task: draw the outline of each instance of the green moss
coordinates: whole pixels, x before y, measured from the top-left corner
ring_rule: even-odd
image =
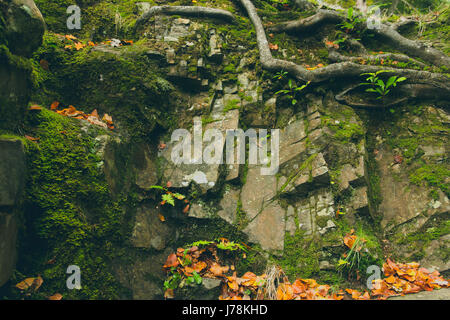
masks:
[[[174,101],[177,97],[171,84],[161,76],[164,70],[158,70],[147,61],[144,55],[139,54],[139,45],[133,46],[133,50],[126,48],[117,50],[117,54],[94,50],[87,48],[76,52],[64,50],[62,42],[55,36],[51,34],[46,34],[43,45],[36,53],[33,58],[35,62],[35,84],[33,98],[35,102],[48,106],[55,100],[59,101],[64,105],[73,105],[78,109],[88,113],[95,109],[100,113],[109,113],[113,118],[115,123],[122,127],[134,138],[142,139],[148,137],[156,126],[167,128],[174,125],[176,118],[169,114]],[[43,70],[37,63],[42,59],[48,60],[49,71]]]
[[[94,137],[82,132],[76,120],[70,119],[44,109],[40,112],[29,116],[28,129],[35,137],[39,137],[39,143],[30,143],[27,151],[28,177],[25,204],[25,229],[21,242],[21,250],[22,254],[17,267],[21,273],[31,276],[41,274],[46,284],[34,298],[44,298],[57,292],[61,293],[67,299],[107,299],[118,298],[122,289],[114,278],[110,270],[112,259],[118,258],[124,254],[120,245],[130,231],[124,207],[126,203],[130,205],[129,200],[125,195],[116,200],[112,199],[101,168],[101,159],[96,155]],[[65,286],[67,275],[65,271],[69,265],[78,265],[81,270],[82,290],[68,290]],[[56,261],[52,264],[45,264],[50,259]]]
[[[303,231],[297,230],[293,237],[288,233],[286,234],[284,250],[282,258],[278,261],[286,274],[291,280],[298,278],[310,278],[319,271],[319,256],[320,248],[317,243],[318,242],[305,238]]]
[[[450,183],[447,182],[447,180],[450,175],[450,170],[442,165],[436,164],[427,164],[415,170],[410,176],[410,181],[418,186],[427,184],[432,186],[437,187],[443,191],[449,198],[450,196]]]

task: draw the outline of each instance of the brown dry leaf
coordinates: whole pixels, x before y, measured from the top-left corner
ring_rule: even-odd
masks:
[[[219,263],[213,262],[209,270],[213,275],[217,277],[219,276],[223,276],[224,273],[228,272],[229,268],[228,266],[223,266],[223,267],[218,264]]]
[[[293,290],[292,286],[288,283],[283,283],[279,285],[277,291],[277,300],[292,300],[294,296],[293,295]]]
[[[59,293],[57,293],[53,295],[49,297],[48,296],[48,300],[60,300],[64,297]]]
[[[344,236],[344,243],[349,249],[353,249],[352,248],[356,239],[356,236],[352,234],[354,233],[354,229],[350,229],[352,230]]]
[[[44,70],[49,71],[49,64],[47,60],[43,59],[40,60],[40,65]]]
[[[106,113],[105,113],[102,119],[102,121],[106,121],[108,123],[112,123],[113,121],[111,116],[110,116]]]
[[[95,109],[91,112],[90,116],[92,117],[96,117],[95,118],[99,119],[99,117],[97,109]]]
[[[65,38],[69,40],[73,40],[77,39],[75,36],[71,35],[65,35]]]
[[[278,45],[276,44],[269,43],[269,47],[271,50],[275,50],[275,51],[279,49]]]
[[[58,107],[60,103],[58,101],[54,101],[51,105],[51,107],[50,105],[51,110],[56,110]]]
[[[198,273],[199,273],[204,269],[208,266],[207,265],[206,262],[202,261],[200,261],[198,262],[194,264],[193,264],[192,268]]]
[[[35,142],[39,140],[40,139],[39,137],[37,138],[31,136],[25,135],[23,136],[30,141]]]
[[[173,253],[169,255],[164,266],[162,267],[167,268],[176,267],[180,264],[178,259],[175,253]]]
[[[162,214],[158,214],[158,217],[161,222],[165,222],[165,218]]]
[[[167,289],[164,294],[164,298],[167,299],[173,299],[174,297],[174,293],[173,289]]]
[[[83,48],[87,46],[85,45],[80,42],[76,42],[75,45],[76,50],[78,51]]]
[[[189,211],[190,206],[188,203],[185,208],[184,208],[182,212],[185,214]]]
[[[33,283],[35,278],[26,278],[26,279],[16,284],[16,287],[21,290],[25,290],[29,288]]]
[[[35,291],[37,291],[42,284],[43,283],[43,279],[39,276],[35,278],[27,278],[17,284],[16,285],[17,288],[22,290],[26,290],[30,288],[34,290]]]
[[[29,108],[29,110],[42,110],[42,107],[38,105],[31,105]]]

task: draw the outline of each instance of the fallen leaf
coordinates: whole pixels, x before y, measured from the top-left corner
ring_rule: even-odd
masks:
[[[275,50],[275,51],[279,49],[278,45],[276,44],[269,43],[269,47],[271,50]]]
[[[76,50],[78,51],[83,48],[87,46],[85,45],[80,42],[76,42],[75,45]]]
[[[49,71],[49,64],[47,60],[43,59],[40,60],[40,65],[44,70]]]
[[[164,266],[162,267],[167,268],[176,267],[180,264],[179,263],[178,259],[175,253],[173,253],[169,255]]]
[[[77,39],[75,36],[71,35],[65,35],[65,38],[69,40],[73,40]]]
[[[165,222],[165,218],[162,214],[158,214],[158,217],[161,222]]]
[[[38,105],[31,105],[29,108],[29,110],[42,110],[42,107]]]
[[[59,293],[57,293],[53,295],[48,298],[48,300],[60,300],[64,297]]]
[[[164,294],[164,298],[167,299],[173,299],[174,297],[174,293],[173,289],[167,289]]]
[[[51,105],[51,107],[50,105],[51,110],[56,110],[58,107],[60,103],[58,101],[54,101]]]
[[[40,139],[39,137],[37,138],[31,136],[25,135],[23,136],[30,141],[36,142],[37,141]]]
[[[99,116],[97,110],[98,109],[94,109],[91,113],[90,116],[93,117],[97,118],[98,120]]]

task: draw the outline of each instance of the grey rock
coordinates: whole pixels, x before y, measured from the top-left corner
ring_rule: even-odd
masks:
[[[18,229],[16,218],[14,214],[8,214],[0,212],[0,287],[6,283],[10,277],[15,267],[16,259],[17,255],[16,244]]]
[[[0,206],[14,206],[19,199],[25,180],[26,165],[25,164],[25,155],[23,145],[20,140],[12,139],[0,139]]]
[[[166,246],[172,232],[165,222],[160,221],[158,217],[158,212],[156,209],[148,207],[141,207],[137,209],[135,222],[131,238],[130,240],[135,247],[148,249],[151,248],[158,250],[163,250]]]
[[[12,53],[29,57],[42,43],[42,39],[45,29],[45,23],[43,17],[33,0],[11,0],[7,6],[5,19],[6,25],[5,33],[9,48]]]

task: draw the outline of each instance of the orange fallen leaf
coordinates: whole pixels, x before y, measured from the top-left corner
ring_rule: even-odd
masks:
[[[71,35],[65,35],[65,38],[69,40],[73,40],[77,39],[75,36]]]
[[[102,119],[102,121],[106,121],[108,123],[112,123],[113,121],[111,116],[106,113],[105,113]]]
[[[59,293],[57,293],[53,295],[48,298],[48,300],[60,300],[64,297]]]
[[[40,139],[39,137],[37,138],[27,135],[24,135],[24,137],[30,141],[36,142],[37,141]]]
[[[174,297],[174,293],[173,289],[167,289],[164,294],[164,298],[167,299],[173,299]]]
[[[165,222],[165,218],[162,214],[158,214],[158,217],[161,222]]]
[[[42,107],[38,105],[31,105],[29,108],[29,110],[42,110]]]
[[[50,105],[51,110],[56,110],[58,107],[60,103],[58,101],[54,101],[51,105],[51,107]]]
[[[21,290],[26,290],[30,288],[34,290],[35,291],[37,291],[42,284],[43,283],[43,279],[39,276],[35,278],[27,278],[24,280],[15,285],[17,286],[16,287]]]
[[[188,203],[185,208],[184,208],[182,212],[185,214],[189,211],[190,206]]]
[[[80,42],[76,42],[75,45],[76,50],[78,51],[83,48],[87,46],[85,45]]]
[[[91,113],[90,116],[93,117],[97,118],[98,120],[99,116],[97,110],[98,109],[94,109]]]
[[[179,261],[175,253],[173,253],[169,255],[164,266],[162,267],[166,268],[177,267],[179,265]]]

